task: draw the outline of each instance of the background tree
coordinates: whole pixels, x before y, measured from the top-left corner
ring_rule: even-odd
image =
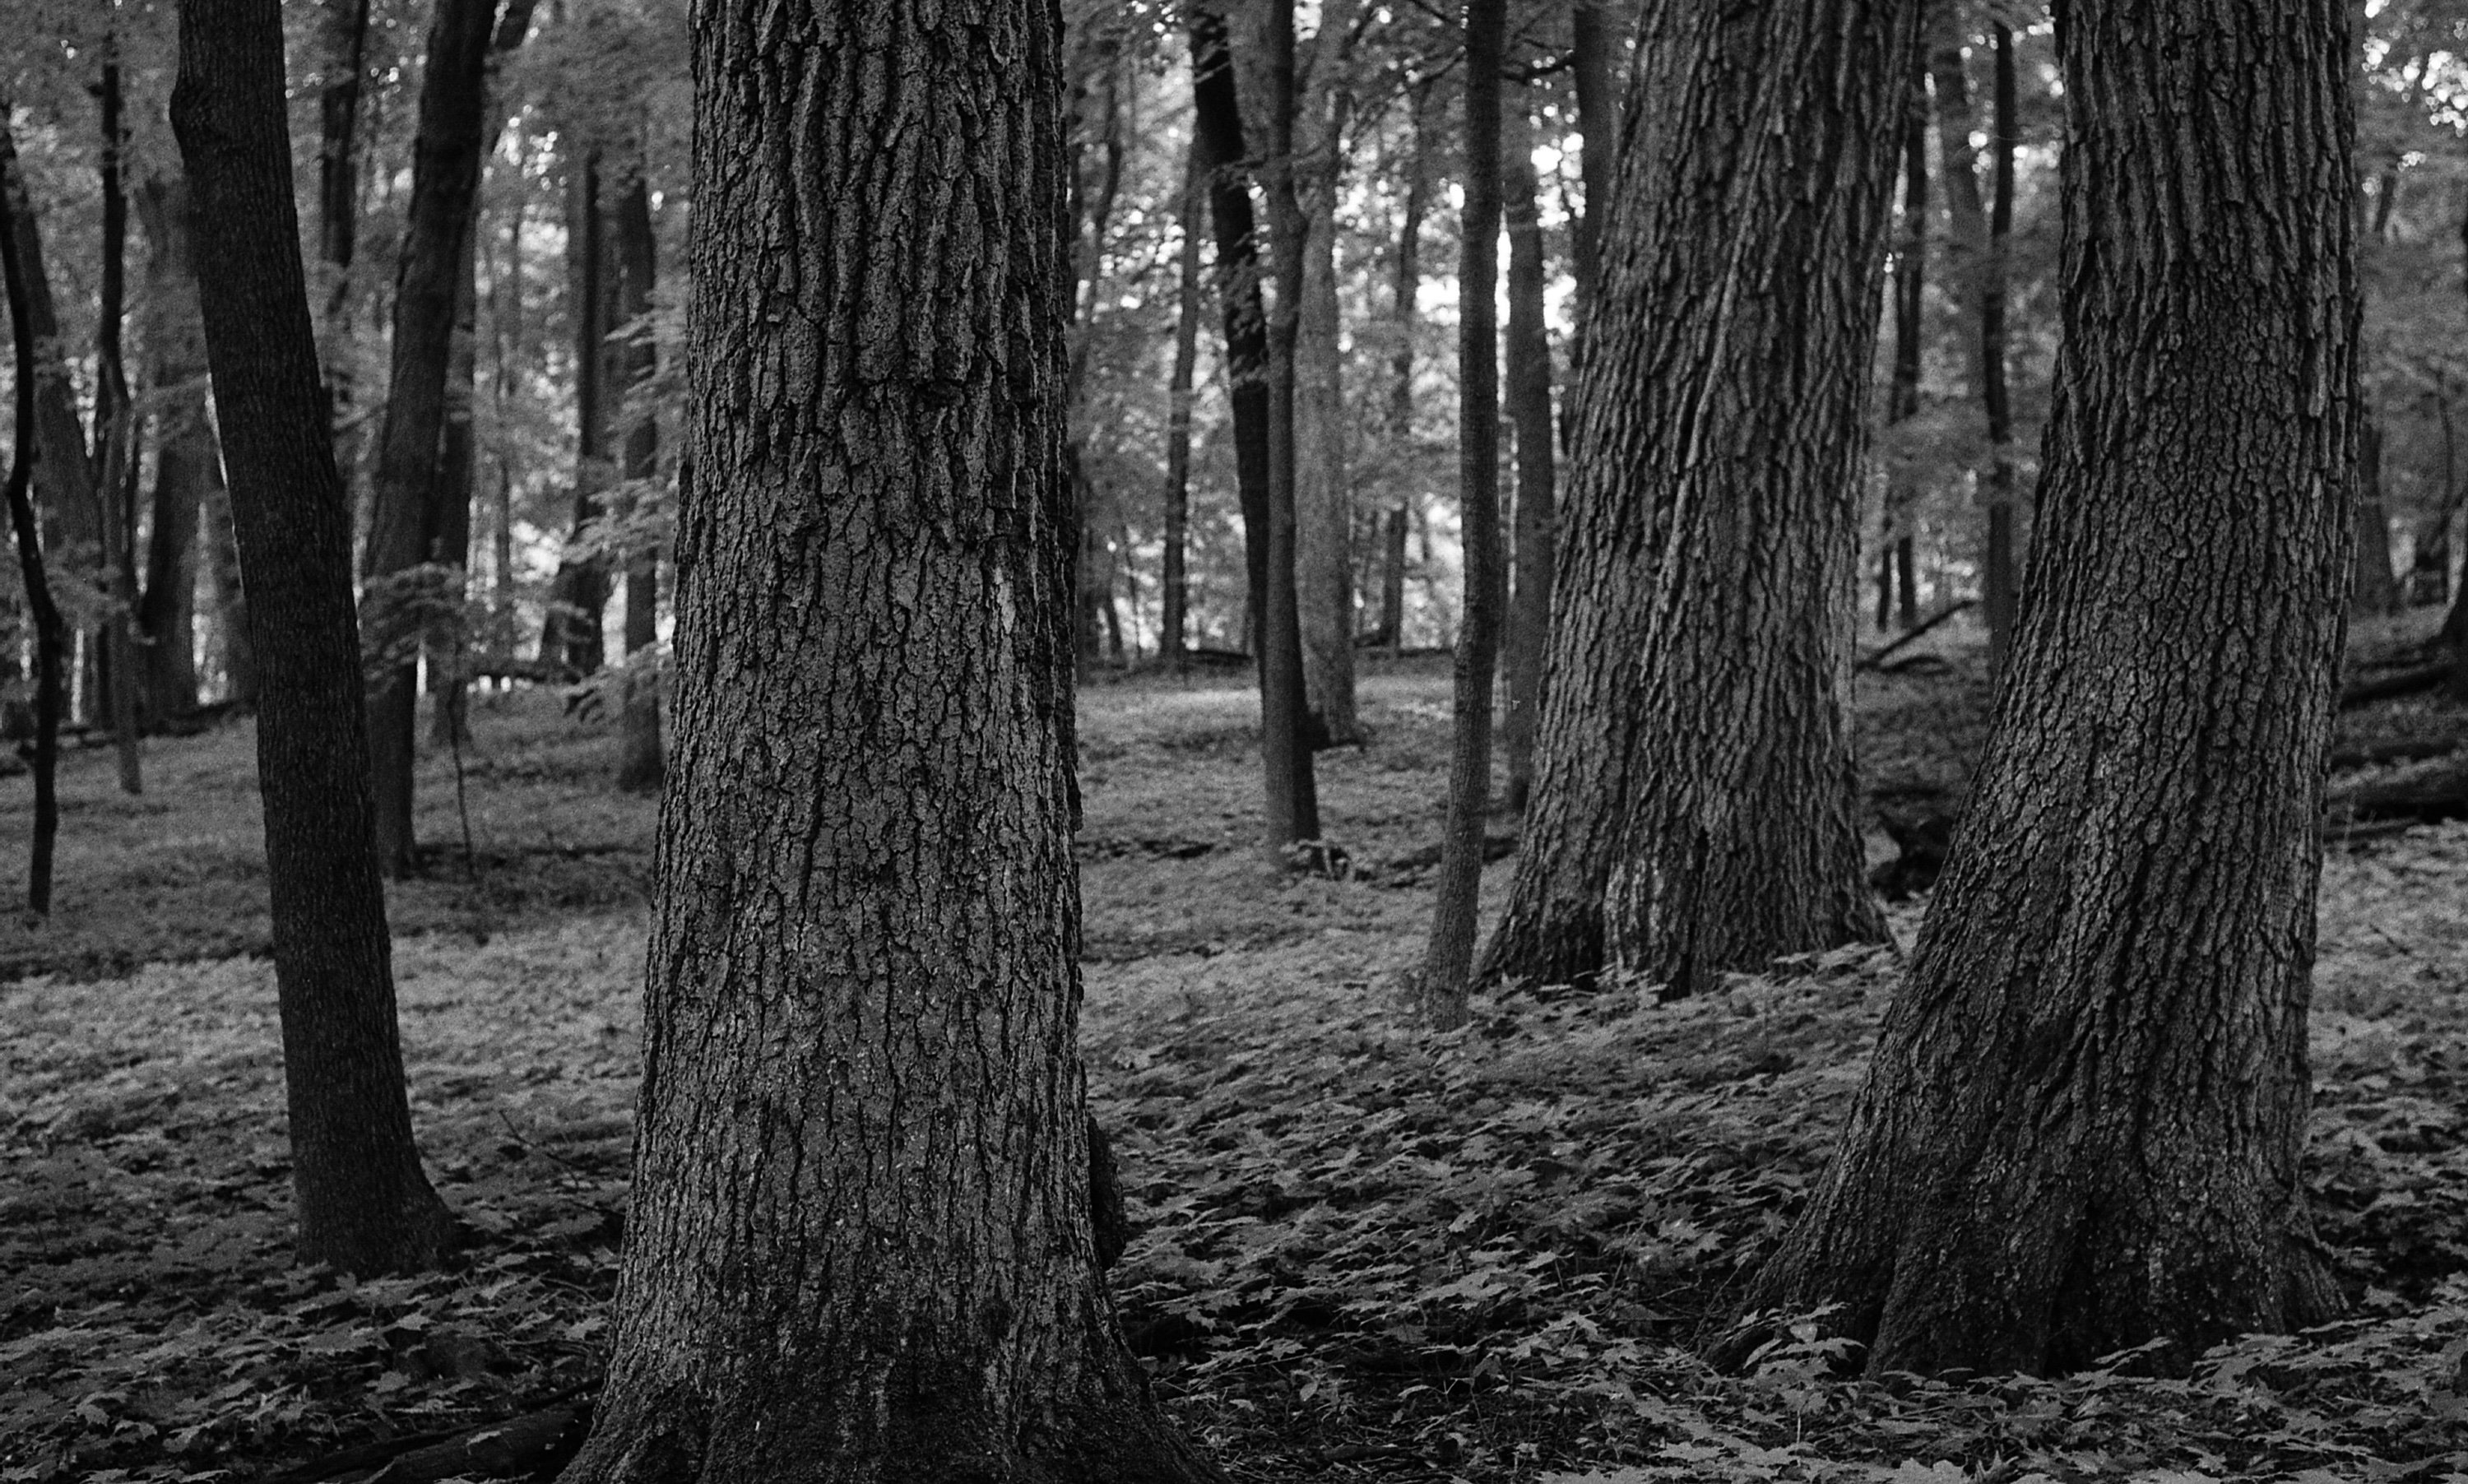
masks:
[[[1515,586],[1507,617],[1503,672],[1509,696],[1503,723],[1508,807],[1521,813],[1531,793],[1533,739],[1542,693],[1542,662],[1550,617],[1556,527],[1556,440],[1546,294],[1548,270],[1538,201],[1540,186],[1533,161],[1533,131],[1520,103],[1502,160],[1505,219],[1510,247],[1507,292],[1510,313],[1506,344],[1506,393],[1516,438]]]
[[[323,402],[294,204],[280,0],[185,0],[180,11],[180,71],[171,108],[192,187],[206,333],[262,686],[257,735],[301,1259],[361,1274],[427,1267],[445,1250],[452,1221],[424,1176],[413,1140],[398,1035],[385,905],[376,855],[356,627],[352,600],[349,517]]]
[[[2069,0],[2059,37],[2067,79],[2065,334],[2041,491],[2041,531],[2011,666],[1964,825],[1833,1166],[1808,1213],[1752,1292],[1758,1308],[1842,1307],[1831,1325],[1864,1345],[1869,1370],[2059,1371],[2158,1336],[2175,1366],[2234,1334],[2314,1324],[2338,1303],[2309,1235],[2297,1160],[2309,1093],[2305,1020],[2319,862],[2319,802],[2342,626],[2358,400],[2349,43],[2342,0],[2282,6]],[[2189,76],[2244,79],[2233,98],[2182,87]]]
[[[40,366],[26,270],[20,255],[15,220],[21,198],[15,191],[0,189],[0,285],[5,285],[13,356],[13,435],[5,493],[18,558],[20,579],[34,629],[36,686],[33,755],[34,824],[28,879],[28,908],[38,916],[49,914],[58,812],[56,787],[58,729],[65,704],[66,627],[51,592],[33,491],[33,474],[38,456],[37,379]],[[0,122],[0,181],[13,175],[13,137]],[[0,97],[0,120],[5,122],[9,102]]]
[[[570,1481],[1013,1477],[1172,1482],[1211,1473],[1165,1426],[1120,1337],[1096,1260],[1077,1030],[1077,904],[1072,859],[1070,498],[1062,463],[1067,269],[1060,40],[1055,9],[1028,5],[971,13],[892,0],[778,8],[746,1],[709,11],[698,32],[694,488],[681,512],[675,773],[664,806],[635,1177],[608,1381]],[[823,72],[870,48],[912,85],[878,90],[818,86]],[[778,275],[782,261],[865,268]]]
[[[1486,956],[1488,973],[1561,983],[1615,963],[1685,992],[1703,975],[1885,933],[1863,879],[1845,720],[1849,593],[1876,285],[1918,10],[1915,0],[1812,0],[1739,11],[1651,3],[1642,15],[1619,183],[1602,237],[1603,281],[1577,388],[1578,452],[1565,505],[1534,795],[1510,899]]]

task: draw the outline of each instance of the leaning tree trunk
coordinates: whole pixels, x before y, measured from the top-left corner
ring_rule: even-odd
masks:
[[[2070,0],[2059,38],[2070,134],[2063,157],[2063,334],[2043,468],[2040,537],[2010,666],[1962,829],[1833,1166],[1806,1216],[1753,1290],[1757,1308],[1843,1307],[1830,1325],[1865,1344],[1869,1370],[2060,1371],[2156,1336],[2175,1342],[2161,1362],[2182,1367],[2213,1340],[2317,1322],[2337,1303],[2310,1236],[2297,1163],[2309,1095],[2305,1020],[2319,862],[2319,802],[2341,650],[2357,418],[2357,282],[2348,197],[2353,120],[2345,1]],[[2190,77],[2240,79],[2232,93],[2184,89]]]
[[[1038,1479],[1159,1484],[1212,1476],[1163,1420],[1121,1337],[1098,1263],[1076,1025],[1078,905],[1068,832],[1072,504],[1063,467],[1066,254],[1058,11],[1040,5],[960,10],[907,0],[735,0],[706,8],[697,32],[696,337],[690,351],[696,478],[679,524],[676,733],[647,986],[644,1093],[608,1379],[568,1484]],[[903,86],[872,90],[820,85],[854,56],[873,55]]]
[[[418,575],[437,561],[441,521],[438,476],[462,252],[472,228],[482,160],[486,72],[495,10],[493,0],[440,0],[429,33],[414,155],[413,183],[396,287],[389,390],[373,483],[373,515],[364,562],[363,624],[371,683],[368,708],[378,860],[384,872],[399,879],[418,869],[413,817],[418,657],[424,628],[446,587]]]
[[[185,0],[180,11],[180,66],[171,110],[194,197],[194,232],[207,337],[260,676],[258,748],[301,1259],[361,1274],[428,1267],[446,1247],[452,1221],[425,1179],[413,1140],[396,1019],[384,900],[375,854],[357,636],[352,597],[349,510],[331,451],[298,239],[283,74],[283,31],[280,0]]]
[[[1565,506],[1533,800],[1510,899],[1485,961],[1491,974],[1561,983],[1615,964],[1684,991],[1720,970],[1756,968],[1777,956],[1885,936],[1863,879],[1848,735],[1849,608],[1879,262],[1901,134],[1918,0],[1820,0],[1725,8],[1659,0],[1645,7],[1618,187],[1603,230],[1602,289],[1590,319],[1576,412],[1578,450]]]

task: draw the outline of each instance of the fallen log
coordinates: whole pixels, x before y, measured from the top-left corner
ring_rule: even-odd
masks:
[[[1976,599],[1955,600],[1891,642],[1857,660],[1854,667],[1858,671],[1878,671],[1885,661],[1954,616],[1976,605]]]
[[[576,1453],[589,1427],[589,1401],[569,1401],[514,1418],[446,1433],[424,1434],[342,1450],[271,1476],[265,1484],[432,1484],[460,1476],[549,1477]]]

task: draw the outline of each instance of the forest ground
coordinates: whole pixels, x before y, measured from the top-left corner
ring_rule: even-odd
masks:
[[[1259,858],[1255,701],[1244,675],[1102,679],[1083,689],[1085,1042],[1097,1116],[1111,1130],[1138,1234],[1113,1276],[1130,1335],[1174,1410],[1238,1480],[2120,1479],[2468,1479],[2468,826],[2432,825],[2332,849],[2312,1025],[2318,1097],[2309,1175],[2319,1223],[2356,1302],[2353,1317],[2302,1337],[2257,1338],[2152,1378],[2135,1358],[2069,1380],[1830,1381],[1822,1345],[1784,1343],[1743,1377],[1716,1377],[1690,1351],[1795,1214],[1828,1149],[1897,973],[1894,949],[1840,951],[1669,1005],[1641,986],[1479,998],[1469,1030],[1435,1040],[1404,1022],[1392,976],[1420,956],[1448,748],[1445,661],[1371,662],[1361,690],[1370,743],[1321,756],[1323,821],[1358,869],[1343,880],[1281,875]],[[612,793],[613,731],[527,692],[475,704],[458,810],[453,755],[424,759],[420,836],[439,849],[431,877],[392,896],[413,1112],[438,1186],[475,1234],[449,1272],[355,1284],[288,1266],[288,1179],[249,728],[149,743],[147,796],[117,794],[107,749],[65,758],[58,910],[50,924],[0,923],[0,1481],[365,1476],[285,1472],[355,1447],[469,1427],[589,1393],[625,1205],[652,804]],[[1862,769],[1880,792],[1954,785],[1984,722],[1977,652],[1955,642],[1949,674],[1861,681]],[[0,894],[20,897],[27,788],[0,782]],[[2468,724],[2422,701],[2368,715],[2366,730]],[[1920,919],[1916,903],[1892,915],[1906,947]]]

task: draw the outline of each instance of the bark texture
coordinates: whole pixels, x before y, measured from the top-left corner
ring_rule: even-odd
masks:
[[[349,514],[324,412],[293,199],[280,0],[186,0],[180,11],[180,67],[171,110],[192,188],[205,328],[260,680],[258,747],[301,1259],[362,1274],[426,1267],[442,1253],[452,1223],[421,1170],[405,1097],[382,888],[375,856],[357,636],[352,598]]]
[[[1618,184],[1602,235],[1602,290],[1590,318],[1576,413],[1578,450],[1565,506],[1533,796],[1510,901],[1485,958],[1489,973],[1565,983],[1614,964],[1685,992],[1702,976],[1885,933],[1863,879],[1847,726],[1850,597],[1876,290],[1918,10],[1917,0],[1818,0],[1723,9],[1660,0],[1644,8]]]
[[[1076,1034],[1078,904],[1068,835],[1072,502],[1064,484],[1065,164],[1056,7],[735,0],[697,11],[693,482],[679,530],[675,734],[648,980],[645,1084],[609,1379],[569,1481],[1178,1481],[1213,1474],[1164,1424],[1121,1340],[1099,1268]]]
[[[1752,1303],[1798,1312],[1831,1301],[1872,1369],[2061,1371],[2158,1336],[2176,1342],[2161,1363],[2182,1366],[2228,1335],[2315,1323],[2337,1301],[2311,1241],[2297,1162],[2308,1100],[2305,1020],[2319,860],[2318,815],[2350,556],[2349,501],[2359,405],[2350,149],[2354,126],[2344,3],[2068,0],[2059,32],[2069,135],[2064,156],[2063,337],[2041,489],[2041,536],[2011,663],[1965,819],[1833,1167],[1800,1225],[1755,1287]],[[2189,76],[2241,79],[2233,94],[2183,88]]]

